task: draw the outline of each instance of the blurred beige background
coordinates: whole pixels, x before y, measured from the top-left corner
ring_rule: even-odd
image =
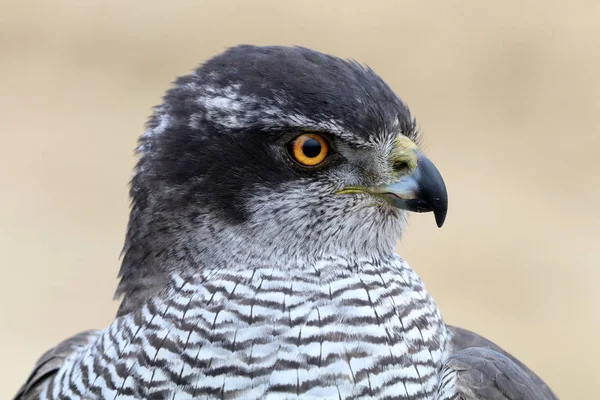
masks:
[[[184,74],[209,57],[237,43],[302,45],[368,63],[407,101],[426,136],[427,152],[444,174],[451,198],[447,224],[439,231],[430,216],[415,216],[398,250],[423,277],[448,322],[476,330],[508,349],[537,371],[563,399],[597,398],[600,367],[599,220],[600,2],[555,2],[407,1],[309,2],[259,1],[220,2],[188,1],[159,2],[135,1],[5,1],[0,2],[0,221],[0,246],[3,287],[0,293],[1,398],[9,398],[26,377],[38,356],[57,342],[81,330],[109,325],[118,304],[112,300],[128,212],[127,186],[134,160],[133,150],[146,118],[174,77]]]

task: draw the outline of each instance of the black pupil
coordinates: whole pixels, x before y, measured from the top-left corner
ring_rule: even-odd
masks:
[[[314,158],[318,156],[321,152],[322,148],[321,143],[317,140],[313,138],[311,138],[307,140],[303,143],[302,150],[305,156],[309,158]]]

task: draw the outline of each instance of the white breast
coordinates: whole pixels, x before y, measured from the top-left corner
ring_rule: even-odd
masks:
[[[73,355],[45,392],[49,398],[146,398],[154,394],[161,398],[187,399],[196,398],[284,399],[431,398],[438,384],[438,369],[446,355],[448,335],[438,309],[414,271],[400,257],[385,261],[362,260],[350,265],[342,258],[334,258],[293,269],[258,267],[241,271],[201,271],[190,276],[172,275],[169,289],[161,299],[155,299],[137,311],[116,319],[95,344],[81,353]]]

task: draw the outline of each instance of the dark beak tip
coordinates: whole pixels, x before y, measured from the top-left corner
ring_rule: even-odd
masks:
[[[429,206],[429,210],[433,211],[438,228],[442,227],[446,218],[448,207],[448,196],[445,183],[440,173],[433,163],[428,158],[421,154],[419,156],[419,167],[421,171],[422,186],[420,190],[421,199]]]
[[[441,228],[443,225],[445,221],[447,213],[445,209],[444,211],[438,211],[434,213],[435,218],[436,222],[438,228]]]
[[[445,190],[445,185],[444,190],[445,197],[438,199],[436,206],[438,207],[433,207],[434,216],[437,224],[438,228],[441,228],[445,222],[447,214],[448,208],[448,203],[447,194]]]

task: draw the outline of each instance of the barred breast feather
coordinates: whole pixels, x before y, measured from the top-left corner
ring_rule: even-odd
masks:
[[[204,399],[432,399],[437,388],[439,368],[446,356],[448,336],[438,309],[417,275],[398,257],[382,260],[362,259],[351,263],[346,259],[333,257],[313,264],[288,268],[269,268],[258,266],[237,271],[207,270],[186,275],[172,274],[168,290],[163,295],[148,302],[135,311],[120,317],[89,346],[72,354],[55,376],[43,389],[42,398],[131,399],[135,398]]]

